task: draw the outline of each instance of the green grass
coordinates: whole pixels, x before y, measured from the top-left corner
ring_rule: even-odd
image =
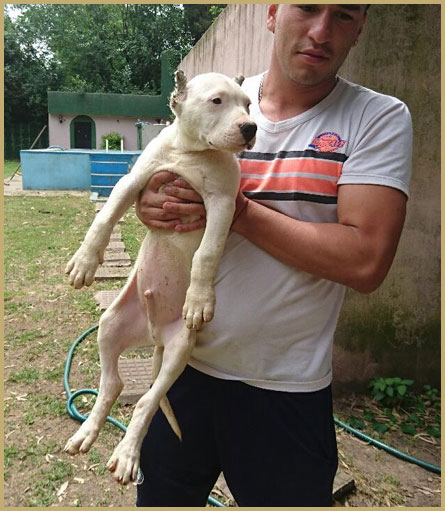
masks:
[[[56,460],[57,461],[52,462],[49,467],[44,469],[39,480],[31,485],[26,504],[29,507],[48,507],[56,502],[55,492],[61,484],[73,475],[73,468],[68,462]]]
[[[125,217],[125,221],[122,225],[122,239],[133,263],[135,262],[139,248],[147,232],[147,228],[138,220],[134,208],[131,208],[127,213]]]
[[[47,507],[59,504],[57,490],[71,477],[79,476],[85,479],[84,485],[76,487],[77,495],[68,501],[71,506],[81,506],[93,498],[107,505],[117,502],[116,497],[122,495],[120,502],[127,504],[126,491],[106,492],[110,483],[105,464],[122,435],[120,429],[106,423],[96,444],[98,453],[92,457],[101,461],[86,478],[83,467],[85,459],[74,463],[62,453],[65,442],[78,425],[70,419],[66,411],[66,397],[63,392],[63,376],[66,357],[71,346],[81,333],[98,322],[100,314],[94,295],[98,290],[122,288],[124,281],[95,282],[91,288],[75,290],[69,286],[64,270],[66,263],[78,248],[95,215],[94,206],[86,197],[66,194],[62,196],[7,196],[4,200],[4,237],[5,277],[4,312],[5,386],[4,421],[8,444],[5,448],[5,479],[15,486],[8,487],[9,500],[18,506]],[[69,382],[72,390],[83,388],[97,388],[100,374],[96,335],[92,334],[77,348],[73,361]],[[122,225],[123,238],[133,263],[145,232],[145,227],[141,225],[131,209]],[[112,408],[111,415],[126,424],[133,408],[120,406],[117,402]],[[75,401],[80,413],[90,413],[95,397],[88,397],[84,403],[81,396]],[[17,167],[18,162],[6,162],[6,175],[10,175]],[[52,444],[45,445],[40,438],[51,439]]]
[[[11,373],[7,381],[15,383],[22,382],[28,384],[28,385],[34,383],[38,380],[40,375],[39,371],[31,367],[27,367],[19,371]]]
[[[20,162],[19,160],[6,160],[4,163],[4,177],[5,179],[10,177],[16,170]]]

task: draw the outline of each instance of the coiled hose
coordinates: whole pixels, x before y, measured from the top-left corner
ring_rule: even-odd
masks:
[[[66,409],[70,417],[78,421],[83,422],[87,419],[87,415],[80,414],[75,405],[74,400],[79,396],[85,394],[92,394],[97,396],[98,392],[92,389],[80,389],[72,394],[69,384],[69,376],[74,353],[78,345],[93,332],[98,329],[98,324],[89,328],[78,337],[71,347],[67,356],[64,373],[64,386],[67,397]],[[424,461],[406,454],[376,439],[369,436],[341,421],[334,417],[335,424],[361,439],[403,460],[417,465],[429,471],[439,474],[441,474],[441,467]],[[108,416],[106,420],[120,429],[126,433],[126,427],[121,423],[112,417]],[[216,499],[209,495],[208,503],[217,507],[227,507]],[[141,471],[138,478],[138,482],[143,482],[143,477]]]

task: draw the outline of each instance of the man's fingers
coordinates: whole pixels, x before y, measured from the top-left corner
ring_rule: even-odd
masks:
[[[167,195],[186,201],[191,202],[197,202],[202,203],[202,199],[200,195],[192,188],[186,188],[178,186],[173,186],[169,185],[162,191]]]
[[[178,175],[169,171],[160,171],[151,177],[147,184],[147,188],[155,192],[157,192],[161,186],[173,181],[178,178]]]
[[[206,213],[204,205],[200,203],[181,203],[165,202],[163,205],[163,210],[178,217],[188,216],[193,215],[197,215],[205,218]]]
[[[176,232],[180,232],[183,233],[192,231],[200,228],[204,228],[206,224],[206,220],[203,218],[196,221],[184,224],[182,223],[178,223],[174,228]]]
[[[144,223],[148,224],[151,220],[160,221],[158,220],[164,221],[168,221],[178,219],[178,215],[167,210],[157,207],[148,207],[142,209],[141,214],[146,221]]]

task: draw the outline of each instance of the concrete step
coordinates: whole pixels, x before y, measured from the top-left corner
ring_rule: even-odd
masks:
[[[131,262],[130,260],[122,259],[109,260],[105,259],[103,265],[102,263],[102,267],[132,267]]]
[[[97,270],[95,278],[98,281],[104,280],[125,279],[129,277],[130,271],[130,267],[111,267],[101,266]]]
[[[94,294],[94,298],[98,301],[100,310],[104,310],[108,308],[114,300],[119,295],[120,291],[121,290],[101,290],[103,291],[99,291]]]
[[[118,260],[130,261],[130,257],[128,253],[123,251],[111,251],[106,250],[104,254],[104,261],[120,261]]]
[[[152,358],[142,359],[120,359],[119,361],[119,373],[124,383],[124,388],[118,399],[120,403],[124,405],[129,404],[135,404],[144,393],[148,391],[149,387],[152,382],[151,372],[152,372]]]
[[[110,241],[106,249],[107,250],[113,251],[120,250],[125,250],[125,246],[123,242],[121,241]]]

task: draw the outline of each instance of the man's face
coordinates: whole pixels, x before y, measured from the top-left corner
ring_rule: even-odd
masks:
[[[276,57],[282,71],[286,76],[299,85],[308,87],[317,85],[333,80],[336,74],[358,37],[366,20],[365,5],[311,4],[305,5],[295,4],[274,4],[269,7],[267,23],[267,28],[275,34],[274,46]]]

